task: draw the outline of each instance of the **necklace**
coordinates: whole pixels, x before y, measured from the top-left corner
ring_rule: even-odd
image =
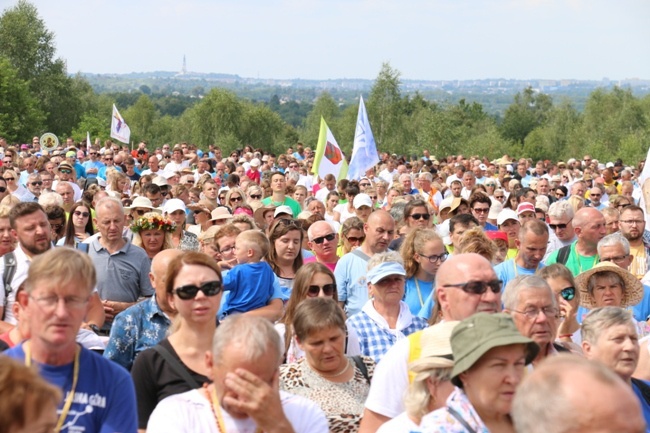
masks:
[[[217,426],[219,433],[228,433],[226,429],[220,404],[217,396],[216,389],[213,383],[211,393],[207,388],[208,385],[206,383],[205,388],[206,393],[210,396],[211,404],[211,408],[216,421]],[[258,426],[254,433],[262,433],[262,431]]]
[[[316,373],[320,376],[324,378],[333,378],[338,377],[344,374],[350,367],[350,363],[349,359],[348,359],[345,366],[344,365],[343,369],[336,373],[330,374],[324,374],[318,371],[311,367],[307,361],[304,361],[309,365],[310,369]]]
[[[55,428],[54,432],[59,433],[69,412],[74,396],[79,374],[79,366],[80,350],[79,346],[76,346],[73,370],[73,379],[71,388],[67,396],[63,407]],[[22,346],[25,353],[25,365],[30,368],[32,363],[31,356],[31,347],[30,342],[27,342]]]

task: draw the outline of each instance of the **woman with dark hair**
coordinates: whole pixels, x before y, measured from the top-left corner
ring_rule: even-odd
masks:
[[[356,216],[355,209],[353,205],[354,198],[360,193],[360,189],[356,181],[351,181],[345,189],[345,197],[347,201],[346,203],[337,205],[334,210],[340,214],[339,221],[342,223],[351,217]]]
[[[336,288],[335,278],[331,270],[321,263],[313,262],[307,264],[299,269],[295,277],[292,291],[283,316],[275,326],[284,341],[286,363],[295,362],[304,357],[304,351],[296,344],[293,323],[296,310],[301,303],[307,299],[318,297],[330,298],[338,302],[338,296]],[[360,354],[358,338],[354,332],[347,332],[346,354],[353,356]]]
[[[72,247],[74,248],[78,244],[94,234],[94,230],[91,215],[91,206],[89,203],[82,201],[78,201],[71,207],[68,220],[65,229],[65,237],[61,239],[57,242],[58,247],[62,245]]]
[[[52,243],[57,244],[64,235],[64,231],[66,222],[66,217],[65,210],[61,206],[55,205],[45,206],[45,212],[46,212],[51,229],[51,239]]]
[[[146,429],[149,418],[157,404],[165,397],[195,389],[208,382],[209,370],[205,364],[205,353],[212,350],[212,338],[216,329],[216,317],[222,297],[222,278],[220,269],[215,260],[202,253],[194,252],[186,252],[174,258],[171,262],[166,274],[165,286],[170,306],[178,312],[171,327],[169,336],[157,345],[144,351],[136,358],[131,371],[137,396],[139,429]]]
[[[290,296],[296,272],[303,266],[303,258],[301,252],[304,234],[301,224],[297,220],[283,218],[276,221],[270,226],[269,233],[270,248],[267,259],[278,279],[282,288],[283,293],[286,297]]]
[[[340,197],[339,193],[336,191],[330,191],[326,197],[326,211],[324,217],[326,221],[333,221],[340,222],[341,214],[337,211],[333,209],[338,206]]]

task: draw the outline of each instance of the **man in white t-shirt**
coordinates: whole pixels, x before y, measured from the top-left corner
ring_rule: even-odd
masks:
[[[437,272],[436,287],[437,296],[440,303],[440,311],[443,321],[462,320],[478,312],[495,313],[501,311],[501,286],[492,267],[489,261],[480,255],[472,253],[452,256],[441,265]],[[376,432],[381,425],[404,411],[403,397],[408,386],[408,366],[412,337],[401,339],[388,350],[375,369],[360,428],[359,433]],[[479,289],[484,293],[470,293],[474,291],[466,285],[471,283],[473,289]],[[419,333],[426,333],[428,328]]]
[[[213,382],[205,388],[200,388],[167,397],[159,403],[150,418],[147,428],[147,433],[178,432],[260,431],[269,432],[326,433],[330,430],[325,416],[316,403],[302,397],[279,391],[279,366],[282,361],[284,350],[278,333],[269,321],[260,317],[241,315],[233,315],[221,322],[214,336],[212,351],[205,359]]]

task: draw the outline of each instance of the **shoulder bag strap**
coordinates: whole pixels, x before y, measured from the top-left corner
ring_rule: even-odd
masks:
[[[177,359],[173,357],[171,353],[164,347],[159,344],[152,347],[153,350],[160,354],[171,367],[175,371],[179,374],[184,381],[193,389],[199,388],[202,386],[196,382],[196,381],[181,364]]]
[[[3,278],[4,290],[5,301],[4,303],[5,307],[3,311],[2,316],[0,319],[4,320],[7,312],[7,303],[10,292],[11,294],[12,288],[11,283],[15,274],[16,270],[16,262],[15,253],[12,251],[7,253],[3,256],[4,264],[4,272],[2,278]]]
[[[569,255],[570,255],[571,245],[567,245],[559,249],[557,257],[556,262],[557,263],[565,265],[567,263]]]
[[[361,372],[368,383],[370,384],[370,379],[368,373],[367,367],[360,355],[355,355],[357,356],[352,356],[351,358],[356,366]]]
[[[459,421],[464,428],[470,433],[476,433],[476,430],[475,430],[468,424],[466,420],[464,420],[460,414],[452,408],[447,406],[447,409],[450,414]]]

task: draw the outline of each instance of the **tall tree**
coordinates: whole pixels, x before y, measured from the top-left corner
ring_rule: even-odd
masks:
[[[548,113],[552,107],[552,101],[551,97],[545,94],[535,92],[531,87],[527,87],[523,92],[517,93],[512,104],[507,108],[500,128],[502,136],[508,140],[512,140],[518,143],[523,144],[526,137],[533,129],[541,125],[546,121]]]
[[[26,82],[18,77],[17,71],[14,69],[6,58],[0,57],[0,136],[5,138],[11,143],[17,142],[23,138],[26,131],[41,132],[43,117],[42,113],[38,108],[38,102],[30,93]]]
[[[400,115],[402,111],[402,104],[400,90],[400,72],[392,68],[389,63],[383,63],[380,71],[371,90],[367,105],[369,119],[373,129],[373,133],[378,146],[380,146],[385,149],[390,147],[395,148],[402,143],[390,143],[392,136],[399,125],[400,121]]]

